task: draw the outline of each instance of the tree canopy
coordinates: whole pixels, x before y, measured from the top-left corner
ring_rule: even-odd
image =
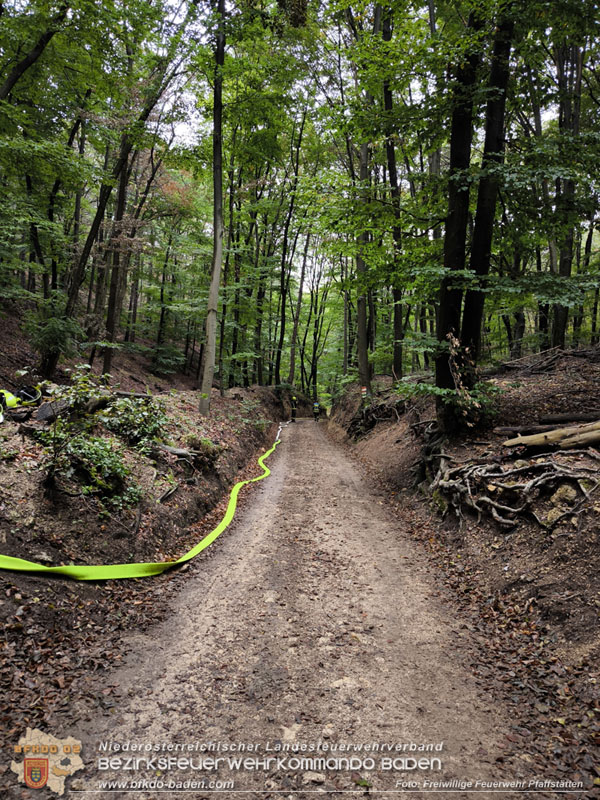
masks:
[[[455,399],[463,392],[477,392],[480,364],[545,349],[598,343],[598,166],[600,154],[600,44],[596,6],[587,0],[473,0],[388,3],[290,0],[107,2],[9,2],[0,5],[0,281],[5,313],[19,313],[39,356],[41,372],[50,377],[61,357],[102,358],[105,373],[124,350],[143,352],[158,375],[182,371],[198,378],[207,411],[211,385],[224,389],[255,383],[297,388],[312,398],[326,399],[353,379],[369,390],[374,375],[388,375],[401,386],[414,372],[433,371],[424,381],[437,397],[439,422],[448,430],[461,422]]]

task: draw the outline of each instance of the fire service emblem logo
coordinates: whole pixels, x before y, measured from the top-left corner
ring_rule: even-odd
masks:
[[[24,780],[26,785],[31,788],[39,789],[46,785],[48,778],[48,758],[26,758],[24,761]]]
[[[13,747],[14,759],[11,763],[10,768],[20,782],[32,789],[46,788],[60,796],[64,795],[66,781],[76,772],[85,768],[81,757],[82,743],[71,736],[65,739],[59,739],[38,729],[27,728],[25,733]]]

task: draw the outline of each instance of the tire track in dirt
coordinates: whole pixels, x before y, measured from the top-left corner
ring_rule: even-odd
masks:
[[[425,560],[403,533],[402,524],[340,448],[328,439],[321,425],[302,419],[283,430],[281,445],[268,462],[273,474],[256,488],[231,529],[210,548],[210,557],[197,559],[168,620],[148,634],[132,634],[126,666],[106,681],[120,686],[124,701],[104,716],[82,706],[78,711],[83,720],[73,735],[84,740],[87,763],[101,741],[152,743],[237,742],[259,744],[258,757],[279,755],[264,750],[294,743],[444,743],[442,752],[420,754],[441,758],[443,770],[418,773],[421,779],[492,779],[501,736],[508,726],[490,699],[477,688],[462,657],[468,643],[459,622],[436,597],[436,587]],[[328,794],[336,790],[357,790],[349,771],[298,770],[230,771],[221,766],[209,779],[235,780],[235,789],[250,791],[258,797],[289,797],[293,792]],[[359,772],[378,790],[395,790],[396,780],[413,778],[413,774],[377,770]],[[97,790],[97,779],[157,777],[152,773],[99,773],[92,765],[76,787]],[[169,772],[162,780],[198,779],[199,774]],[[344,756],[348,753],[304,752],[303,757]],[[134,796],[154,799],[158,792],[149,789]],[[362,753],[377,761],[388,753]],[[212,792],[199,791],[187,796],[210,797]],[[198,759],[199,752],[179,754]],[[133,796],[111,791],[110,797]]]

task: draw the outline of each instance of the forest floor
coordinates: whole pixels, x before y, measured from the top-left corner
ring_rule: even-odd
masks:
[[[411,752],[362,752],[354,768],[328,769],[270,762],[267,769],[228,769],[225,761],[205,779],[236,782],[220,794],[278,798],[319,794],[396,792],[419,798],[424,779],[451,782],[438,796],[463,797],[464,781],[581,781],[584,788],[565,796],[591,798],[600,783],[598,671],[599,508],[593,496],[573,521],[548,531],[526,518],[507,533],[490,520],[442,514],[425,486],[414,489],[423,443],[417,435],[432,409],[420,401],[353,442],[344,434],[361,401],[350,391],[328,426],[305,419],[284,428],[281,444],[269,460],[272,476],[245,491],[233,526],[200,556],[181,569],[151,579],[94,584],[0,572],[0,613],[3,623],[0,699],[1,734],[0,789],[11,800],[53,797],[51,791],[24,789],[10,769],[14,746],[27,727],[82,740],[85,770],[68,779],[65,797],[87,790],[102,798],[98,780],[185,780],[190,774],[159,770],[113,773],[98,769],[99,742],[178,745],[213,742],[255,745],[246,755],[264,760],[295,744],[319,747],[286,757],[349,756],[334,745],[441,744],[441,751],[416,755],[441,758],[441,770],[382,770],[382,757],[410,758]],[[9,422],[0,427],[3,451],[0,504],[2,552],[37,559],[41,552],[55,563],[164,559],[187,550],[222,518],[230,484],[257,473],[255,456],[268,445],[284,410],[269,389],[234,390],[224,399],[215,394],[211,420],[200,422],[195,412],[196,398],[183,378],[171,381],[180,391],[168,394],[168,440],[184,447],[190,436],[206,435],[223,447],[214,469],[190,471],[168,460],[154,465],[132,452],[129,457],[147,493],[143,506],[108,522],[75,497],[51,508],[41,489],[38,446]],[[550,373],[501,376],[496,419],[486,428],[450,443],[447,454],[459,460],[524,458],[523,452],[508,456],[492,426],[533,421],[541,412],[596,411],[599,364],[566,357]],[[121,376],[142,382],[141,366],[120,361]],[[157,503],[170,470],[179,487],[164,503]],[[12,361],[0,359],[0,374],[12,375]],[[535,797],[554,798],[564,794],[542,789]],[[156,789],[136,792],[142,799],[160,796]],[[188,792],[188,796],[207,798],[214,790]],[[365,768],[364,757],[374,757],[375,769]]]
[[[273,759],[264,770],[229,769],[226,762],[204,776],[213,781],[235,781],[230,791],[246,791],[249,796],[279,798],[340,791],[392,791],[413,780],[485,780],[548,778],[525,761],[515,762],[508,773],[504,761],[515,721],[472,674],[473,637],[453,611],[448,593],[432,574],[428,559],[404,530],[413,513],[398,517],[388,503],[386,495],[369,483],[339,445],[329,439],[324,426],[304,418],[284,429],[281,444],[269,461],[273,475],[252,490],[252,499],[230,530],[210,548],[210,556],[194,561],[161,626],[126,633],[123,666],[90,684],[85,694],[78,692],[66,718],[58,714],[47,718],[51,730],[64,729],[83,742],[86,761],[103,756],[99,742],[148,744],[212,742],[254,744],[253,757]],[[439,745],[440,751],[420,753],[419,757],[440,758],[442,768],[415,773],[380,768],[386,752],[360,753],[358,758],[373,757],[375,768],[327,770],[311,763],[303,768],[274,759],[301,756],[306,758],[341,757],[335,746],[398,743]],[[71,780],[71,792],[101,790],[101,780],[156,780],[156,768],[147,770],[143,761],[139,772],[89,769],[86,777]],[[161,771],[164,782],[199,778],[198,772]],[[291,753],[279,750],[293,744],[319,747],[313,752]],[[153,789],[137,793],[142,799],[157,797]],[[392,754],[398,759],[412,757],[409,751]],[[126,797],[128,792],[113,790],[109,796]],[[209,797],[211,792],[196,791],[193,797]]]

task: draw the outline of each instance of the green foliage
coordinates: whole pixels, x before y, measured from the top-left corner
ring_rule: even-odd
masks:
[[[6,447],[0,443],[0,461],[11,461],[16,459],[19,454],[19,450]]]
[[[487,304],[483,356],[505,358],[512,326],[524,352],[546,345],[540,320],[560,305],[583,321],[569,335],[575,343],[597,340],[598,230],[600,137],[597,14],[592,0],[520,3],[511,62],[504,162],[481,163],[492,39],[500,14],[517,8],[506,3],[395,3],[381,8],[365,0],[312,4],[299,0],[266,2],[228,5],[225,23],[228,45],[223,69],[224,265],[219,308],[219,379],[225,386],[286,381],[290,360],[292,320],[299,308],[293,383],[307,395],[339,394],[356,375],[358,298],[367,294],[370,363],[375,372],[392,375],[394,335],[403,336],[403,371],[418,369],[437,348],[433,322],[443,281],[462,293],[481,291]],[[5,78],[50,25],[53,39],[0,105],[0,282],[3,300],[29,310],[27,328],[34,349],[50,367],[59,355],[73,357],[79,344],[143,356],[155,375],[195,374],[202,345],[212,249],[212,115],[216,14],[206,6],[135,0],[120,4],[75,0],[59,20],[57,5],[35,0],[3,4],[0,35]],[[457,175],[469,197],[473,221],[479,180],[493,174],[500,188],[489,275],[479,280],[470,269],[443,269],[444,221],[448,215],[448,156],[455,70],[478,48],[483,54],[475,98],[472,162]],[[86,337],[75,321],[64,319],[65,296],[90,229],[102,185],[113,190],[80,287],[79,310],[86,306],[97,325],[85,325]],[[108,428],[141,446],[160,433],[140,408],[113,406],[103,413]],[[580,96],[570,98],[571,112],[559,111],[570,89],[558,79],[570,72],[558,59],[581,48]],[[116,220],[116,161],[122,144],[132,145],[125,171],[128,181],[123,225]],[[145,123],[139,116],[157,81],[170,73],[187,91],[166,91]],[[75,410],[104,389],[76,382],[70,399]],[[399,186],[393,195],[388,161],[390,144],[394,150]],[[115,294],[117,300],[116,331],[102,329]],[[464,25],[471,9],[480,16],[481,30],[471,31]],[[248,407],[241,414],[262,429],[269,423]],[[119,255],[119,290],[110,292],[112,266]],[[310,234],[303,288],[299,284],[303,245]],[[469,389],[465,415],[477,412],[477,391]],[[567,119],[581,107],[581,120],[570,130]],[[361,144],[367,148],[366,176],[360,167]],[[403,331],[394,326],[394,311],[400,304]],[[391,105],[383,98],[386,84],[391,90]],[[274,376],[274,361],[280,357],[282,369]],[[514,319],[525,314],[524,332]]]
[[[181,351],[176,345],[167,342],[160,345],[153,350],[153,371],[158,375],[167,375],[179,372],[182,368],[185,360]]]
[[[75,356],[77,352],[76,341],[83,339],[83,332],[77,321],[73,319],[66,319],[61,316],[55,316],[52,308],[48,305],[43,305],[37,311],[29,313],[26,318],[25,329],[29,335],[32,346],[39,355],[43,359],[56,353],[69,357]]]
[[[260,407],[260,401],[258,400],[245,399],[241,401],[242,413],[242,421],[246,424],[251,424],[259,430],[259,431],[264,432],[271,423],[271,420],[258,415],[257,412]]]
[[[107,381],[109,376],[98,376],[92,372],[91,367],[87,364],[79,364],[72,370],[66,368],[65,372],[70,375],[71,383],[59,387],[52,395],[52,400],[59,400],[63,404],[68,405],[72,413],[86,413],[86,407],[89,402],[107,394]],[[82,420],[83,425],[85,421],[85,416]]]
[[[498,396],[504,391],[496,384],[489,381],[479,381],[473,387],[468,389],[463,386],[453,389],[444,389],[427,382],[412,382],[408,380],[403,380],[395,385],[395,392],[403,399],[412,399],[424,397],[440,398],[444,404],[451,407],[454,411],[457,418],[465,427],[470,428],[490,422],[496,414]]]
[[[135,445],[143,452],[150,452],[152,442],[161,437],[168,420],[163,402],[155,400],[147,400],[140,398],[117,398],[111,402],[107,409],[97,413],[97,418],[110,430],[126,439],[129,444]]]
[[[95,436],[76,428],[72,422],[58,417],[51,430],[38,432],[36,436],[45,448],[46,460],[45,467],[48,473],[46,481],[54,483],[57,476],[78,483],[84,496],[96,496],[104,510],[119,510],[138,503],[141,498],[141,491],[130,479],[131,471],[124,462],[122,449],[114,439]]]
[[[59,388],[51,399],[61,411],[49,430],[37,431],[36,438],[44,445],[45,453],[46,486],[55,488],[57,476],[79,484],[82,495],[94,495],[105,512],[119,510],[138,503],[141,498],[141,489],[130,479],[131,469],[125,464],[123,447],[113,438],[96,436],[93,432],[99,418],[106,422],[101,415],[87,413],[89,402],[106,397],[107,392],[103,378],[98,379],[91,371],[88,365],[79,365],[74,371],[71,384]],[[146,419],[143,414],[124,403],[124,418],[119,432],[127,431],[132,436],[140,435],[139,444],[145,443],[144,437],[154,430],[154,422]]]

